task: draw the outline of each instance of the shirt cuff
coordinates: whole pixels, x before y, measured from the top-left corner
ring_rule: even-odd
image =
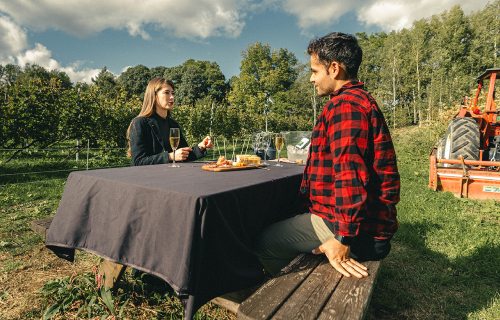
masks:
[[[193,148],[193,152],[195,155],[197,159],[199,159],[206,156],[207,154],[207,149],[205,149],[202,151],[201,152],[198,146],[199,145],[195,145]]]
[[[323,218],[325,224],[330,231],[335,235],[345,236],[352,237],[356,237],[357,235],[356,233],[352,234],[351,234],[344,232],[343,233],[345,234],[340,234],[340,233],[337,226],[337,228],[335,228],[335,223],[326,219]],[[358,228],[359,230],[359,227]]]
[[[167,151],[164,151],[163,153],[164,163],[170,163],[169,155]]]

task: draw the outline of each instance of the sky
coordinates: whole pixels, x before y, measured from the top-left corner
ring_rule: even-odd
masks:
[[[91,83],[91,79],[105,66],[117,77],[129,67],[141,64],[149,68],[160,66],[171,67],[179,65],[189,59],[217,62],[227,79],[240,73],[241,52],[256,42],[268,44],[273,48],[284,48],[294,53],[298,60],[306,63],[310,59],[304,54],[310,40],[335,31],[353,34],[357,32],[388,32],[412,27],[412,22],[449,10],[456,5],[460,5],[466,14],[484,9],[488,0],[353,0],[349,1],[331,0],[85,0],[0,0],[0,65],[15,64],[23,67],[28,63],[35,63],[49,70],[55,69],[66,72],[73,83],[80,82]]]

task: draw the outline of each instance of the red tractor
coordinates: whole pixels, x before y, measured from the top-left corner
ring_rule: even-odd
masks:
[[[478,89],[475,97],[468,107],[466,101],[455,118],[450,121],[445,137],[440,138],[430,156],[430,169],[429,186],[436,191],[450,191],[458,197],[464,197],[476,199],[500,199],[500,114],[494,103],[495,93],[495,82],[500,69],[488,69],[478,77]],[[486,105],[483,113],[477,106],[480,92],[483,86],[483,81],[489,78],[489,84]]]

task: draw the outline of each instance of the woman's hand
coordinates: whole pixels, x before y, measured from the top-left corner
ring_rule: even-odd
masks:
[[[192,150],[192,149],[188,147],[184,147],[184,148],[177,149],[175,152],[175,161],[181,161],[186,160]],[[174,154],[173,152],[168,154],[169,155],[169,159],[172,163]]]
[[[214,147],[213,146],[213,144],[211,140],[210,136],[207,136],[203,141],[198,144],[200,151],[202,151],[206,149]]]

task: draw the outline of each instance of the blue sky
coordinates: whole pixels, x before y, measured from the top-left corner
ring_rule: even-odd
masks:
[[[300,61],[307,62],[304,51],[313,36],[322,36],[335,30],[348,33],[386,31],[411,27],[412,22],[450,9],[459,3],[465,12],[483,9],[487,1],[444,0],[440,2],[425,0],[353,0],[349,2],[333,0],[151,0],[146,1],[118,0],[0,0],[0,64],[14,63],[23,66],[27,63],[36,63],[48,69],[57,69],[67,72],[73,82],[88,82],[105,66],[117,76],[128,67],[142,64],[150,68],[158,66],[172,67],[181,64],[188,59],[216,61],[227,78],[239,74],[241,51],[256,42],[269,43],[272,48],[285,48],[294,53]]]

